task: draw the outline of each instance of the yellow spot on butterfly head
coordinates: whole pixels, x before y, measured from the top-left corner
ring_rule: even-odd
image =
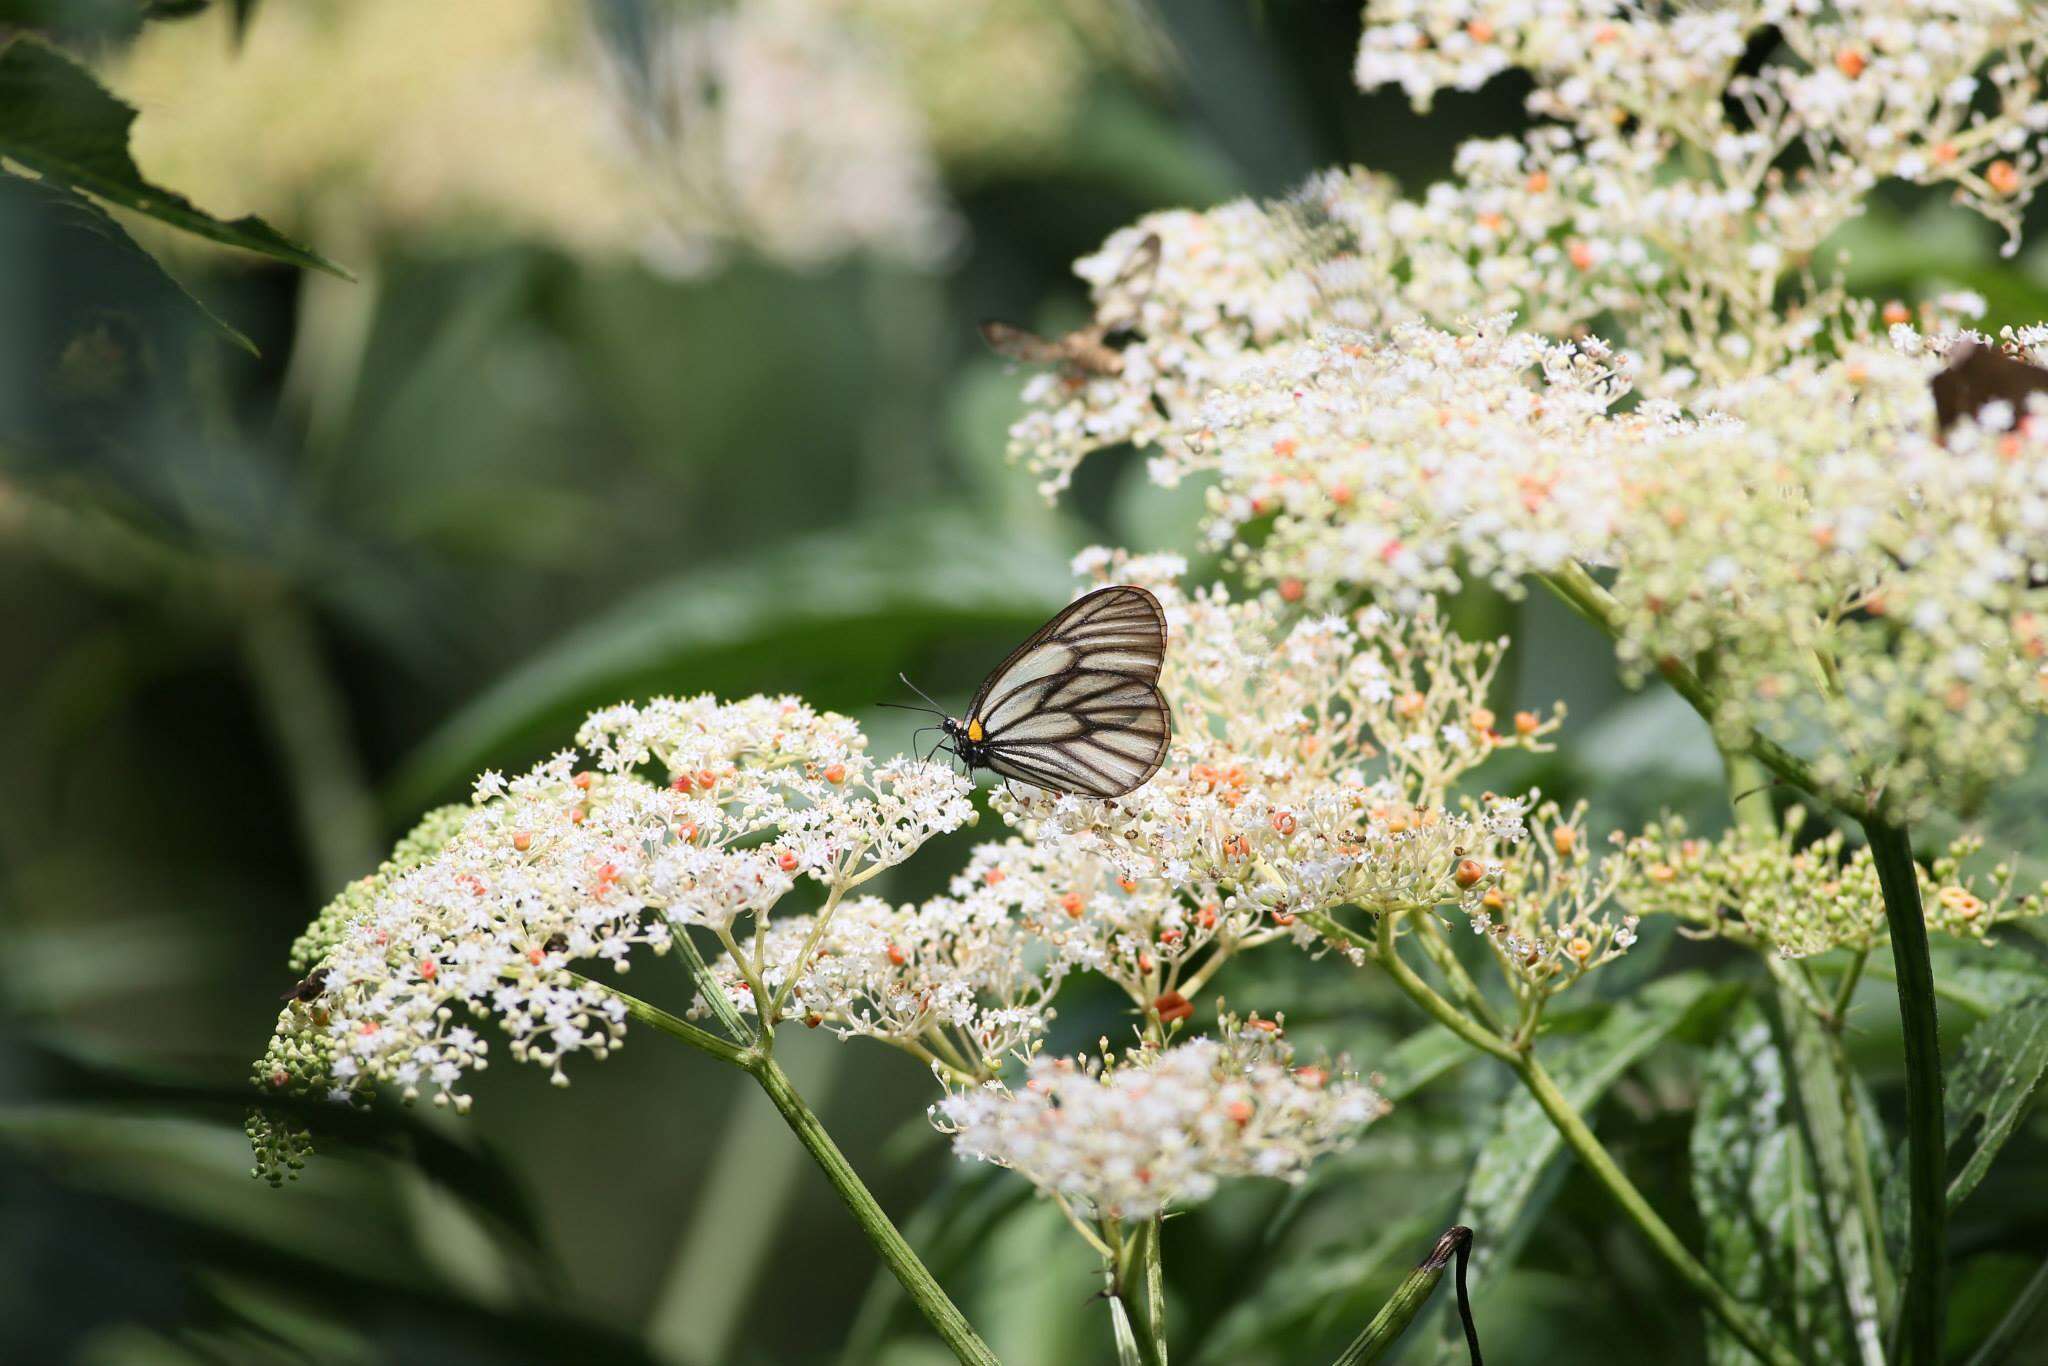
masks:
[[[970,719],[966,732],[968,741],[978,743],[984,739],[984,731],[979,719]]]

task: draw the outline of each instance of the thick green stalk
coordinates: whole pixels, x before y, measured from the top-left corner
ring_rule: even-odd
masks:
[[[911,1298],[960,1362],[973,1366],[999,1366],[998,1360],[898,1231],[772,1057],[750,1052],[745,1064],[792,1131],[811,1154],[857,1222]]]
[[[1946,1149],[1936,996],[1918,874],[1906,829],[1874,817],[1862,821],[1883,891],[1899,999],[1906,1071],[1908,1230],[1898,1337],[1899,1360],[1907,1366],[1937,1366],[1945,1323]]]
[[[1380,1360],[1403,1334],[1430,1297],[1455,1255],[1458,1266],[1457,1286],[1471,1363],[1478,1366],[1481,1360],[1477,1339],[1471,1322],[1464,1284],[1466,1264],[1473,1235],[1470,1229],[1457,1225],[1445,1232],[1428,1256],[1410,1273],[1357,1338],[1342,1353],[1333,1366],[1367,1366]]]

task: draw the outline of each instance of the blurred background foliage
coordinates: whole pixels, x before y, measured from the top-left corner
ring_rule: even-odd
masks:
[[[765,84],[669,41],[682,18],[658,0],[243,0],[230,4],[8,0],[0,23],[63,43],[141,110],[133,144],[143,172],[221,214],[256,212],[354,273],[351,283],[128,224],[217,319],[11,185],[0,210],[0,906],[0,1356],[19,1361],[931,1362],[943,1359],[768,1106],[736,1074],[649,1036],[556,1094],[535,1069],[494,1068],[468,1121],[395,1108],[358,1120],[348,1148],[281,1193],[250,1180],[241,1126],[249,1064],[273,1022],[293,934],[423,808],[564,743],[585,708],[658,691],[791,691],[861,717],[884,753],[907,742],[896,671],[957,702],[1005,646],[1065,597],[1067,556],[1092,541],[1194,554],[1198,492],[1150,489],[1136,455],[1088,462],[1075,498],[1050,510],[1002,456],[1019,380],[974,333],[989,315],[1056,330],[1084,312],[1068,263],[1146,209],[1281,192],[1315,166],[1358,160],[1425,187],[1463,138],[1519,128],[1522,88],[1507,78],[1422,117],[1349,84],[1359,16],[1352,4],[1179,0],[1157,12],[1060,0],[810,0],[723,13]],[[1166,1231],[1176,1350],[1198,1363],[1328,1360],[1454,1216],[1479,1228],[1478,1312],[1491,1361],[1704,1360],[1700,1317],[1547,1134],[1517,1127],[1504,1075],[1428,1030],[1367,974],[1277,950],[1234,966],[1221,991],[1381,1074],[1401,1108],[1299,1190],[1243,1185]],[[802,1037],[789,1064],[850,1155],[1002,1357],[1020,1364],[1110,1359],[1089,1254],[1018,1179],[956,1163],[923,1120],[931,1081],[900,1054]],[[1753,964],[1651,933],[1546,1045],[1636,1179],[1692,1238],[1687,1141],[1703,1065]],[[1560,756],[1490,780],[1593,801],[1596,829],[1675,808],[1713,829],[1726,811],[1712,746],[1682,704],[1618,687],[1605,646],[1554,603],[1473,596],[1456,606],[1464,629],[1516,636],[1502,706],[1566,699],[1573,720]],[[1996,323],[2048,317],[2048,256],[1999,260],[1990,231],[1937,205],[1893,199],[1852,227],[1857,287],[1878,296],[1976,288]],[[1955,1345],[1980,1339],[2048,1244],[2048,1147],[2036,1118],[1959,1221]],[[1880,973],[1853,1040],[1881,1108],[1895,1101],[1896,1018]],[[1058,1048],[1124,1030],[1112,1001],[1078,983],[1062,997]],[[894,896],[936,890],[977,836],[963,831],[894,875]],[[1961,950],[1987,998],[2036,961],[2012,947]],[[1994,842],[2044,849],[2037,799],[1993,827]],[[678,1006],[681,971],[651,960],[635,989]],[[846,42],[867,65],[813,80],[803,63]],[[1444,1324],[1428,1320],[1403,1359],[1431,1360]]]

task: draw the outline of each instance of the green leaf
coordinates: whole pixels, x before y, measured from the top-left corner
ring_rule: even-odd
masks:
[[[1232,1306],[1201,1344],[1194,1360],[1207,1364],[1257,1359],[1261,1349],[1323,1333],[1326,1326],[1356,1319],[1379,1308],[1379,1301],[1393,1288],[1417,1241],[1430,1235],[1430,1219],[1410,1216],[1373,1231],[1373,1237],[1354,1246],[1327,1246],[1288,1260],[1280,1273],[1265,1278],[1259,1289]]]
[[[414,752],[389,786],[389,809],[407,813],[465,785],[480,770],[566,743],[581,715],[592,707],[647,693],[793,691],[822,705],[847,707],[901,695],[895,672],[914,666],[918,651],[966,634],[1027,632],[1060,604],[1070,580],[1062,564],[1064,549],[1045,540],[1021,538],[958,510],[873,524],[777,545],[761,554],[659,583],[555,643],[450,718]],[[962,692],[980,679],[956,678]]]
[[[1994,1014],[1974,1027],[1963,1039],[1961,1060],[1950,1075],[1946,1095],[1947,1128],[1952,1152],[1974,1132],[1975,1148],[1951,1180],[1948,1191],[1949,1209],[1954,1210],[1975,1188],[2024,1115],[2048,1066],[2048,994],[2043,994]]]
[[[1796,967],[1776,960],[1771,968],[1780,981],[1776,1045],[1788,1060],[1797,1098],[1796,1114],[1822,1202],[1824,1235],[1831,1243],[1841,1306],[1848,1314],[1862,1361],[1883,1366],[1882,1326],[1895,1310],[1896,1288],[1883,1261],[1883,1230],[1875,1196],[1883,1176],[1884,1137],[1873,1107],[1824,1027],[1795,995]],[[1870,1155],[1867,1171],[1858,1171],[1859,1157]]]
[[[32,38],[19,38],[0,51],[0,153],[48,182],[84,192],[216,242],[253,251],[293,264],[351,278],[340,266],[290,240],[253,215],[226,222],[205,213],[184,197],[146,181],[129,153],[129,131],[138,111],[103,88],[86,68],[50,45]]]
[[[1566,1099],[1584,1115],[1622,1075],[1662,1042],[1721,1013],[1742,993],[1740,984],[1716,984],[1704,973],[1686,973],[1655,982],[1630,999],[1619,1003],[1594,1028],[1539,1053]],[[1494,1134],[1481,1149],[1473,1165],[1456,1223],[1475,1230],[1474,1274],[1495,1261],[1508,1264],[1539,1218],[1547,1198],[1537,1199],[1538,1189],[1555,1190],[1545,1179],[1564,1154],[1563,1138],[1530,1095],[1518,1089],[1504,1100]]]
[[[48,218],[63,230],[80,236],[86,246],[86,262],[98,294],[145,303],[158,299],[172,301],[178,308],[189,308],[253,356],[258,349],[247,336],[214,313],[134,241],[117,220],[91,200],[55,184],[16,176],[0,176],[0,214],[21,211]]]
[[[1692,1185],[1706,1233],[1706,1265],[1738,1299],[1767,1317],[1780,1339],[1800,1344],[1803,1356],[1816,1361],[1854,1360],[1828,1235],[1828,1220],[1815,1172],[1798,1124],[1791,1076],[1769,1024],[1754,1006],[1744,1007],[1733,1028],[1707,1060],[1691,1141]],[[1716,1323],[1708,1322],[1709,1360],[1715,1366],[1745,1366],[1754,1359],[1746,1348]]]

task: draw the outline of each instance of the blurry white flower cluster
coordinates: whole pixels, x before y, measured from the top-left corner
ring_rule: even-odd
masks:
[[[1225,1018],[1216,1038],[1200,1038],[1165,1048],[1137,1048],[1117,1057],[1034,1058],[1020,1087],[998,1084],[954,1090],[934,1108],[934,1119],[961,1155],[1012,1168],[1056,1201],[1075,1219],[1103,1223],[1150,1218],[1169,1208],[1184,1208],[1209,1197],[1222,1179],[1253,1176],[1296,1181],[1315,1157],[1345,1145],[1388,1107],[1369,1085],[1321,1066],[1297,1066],[1277,1023],[1252,1017],[1247,1023]]]
[[[364,1100],[379,1085],[467,1109],[463,1075],[485,1066],[488,1044],[471,1022],[494,1018],[516,1060],[537,1062],[566,1084],[562,1061],[578,1050],[601,1058],[622,1041],[626,1011],[615,995],[570,971],[571,962],[601,958],[623,971],[636,944],[663,951],[681,926],[703,926],[729,943],[737,920],[761,921],[801,878],[823,883],[829,903],[973,813],[965,781],[946,768],[905,759],[874,765],[854,723],[787,698],[753,698],[725,705],[707,696],[594,713],[578,735],[581,752],[562,752],[514,779],[484,774],[467,813],[438,815],[386,868],[330,905],[300,942],[293,968],[305,973],[255,1074],[259,1086],[291,1094],[323,1093],[338,1101]]]

